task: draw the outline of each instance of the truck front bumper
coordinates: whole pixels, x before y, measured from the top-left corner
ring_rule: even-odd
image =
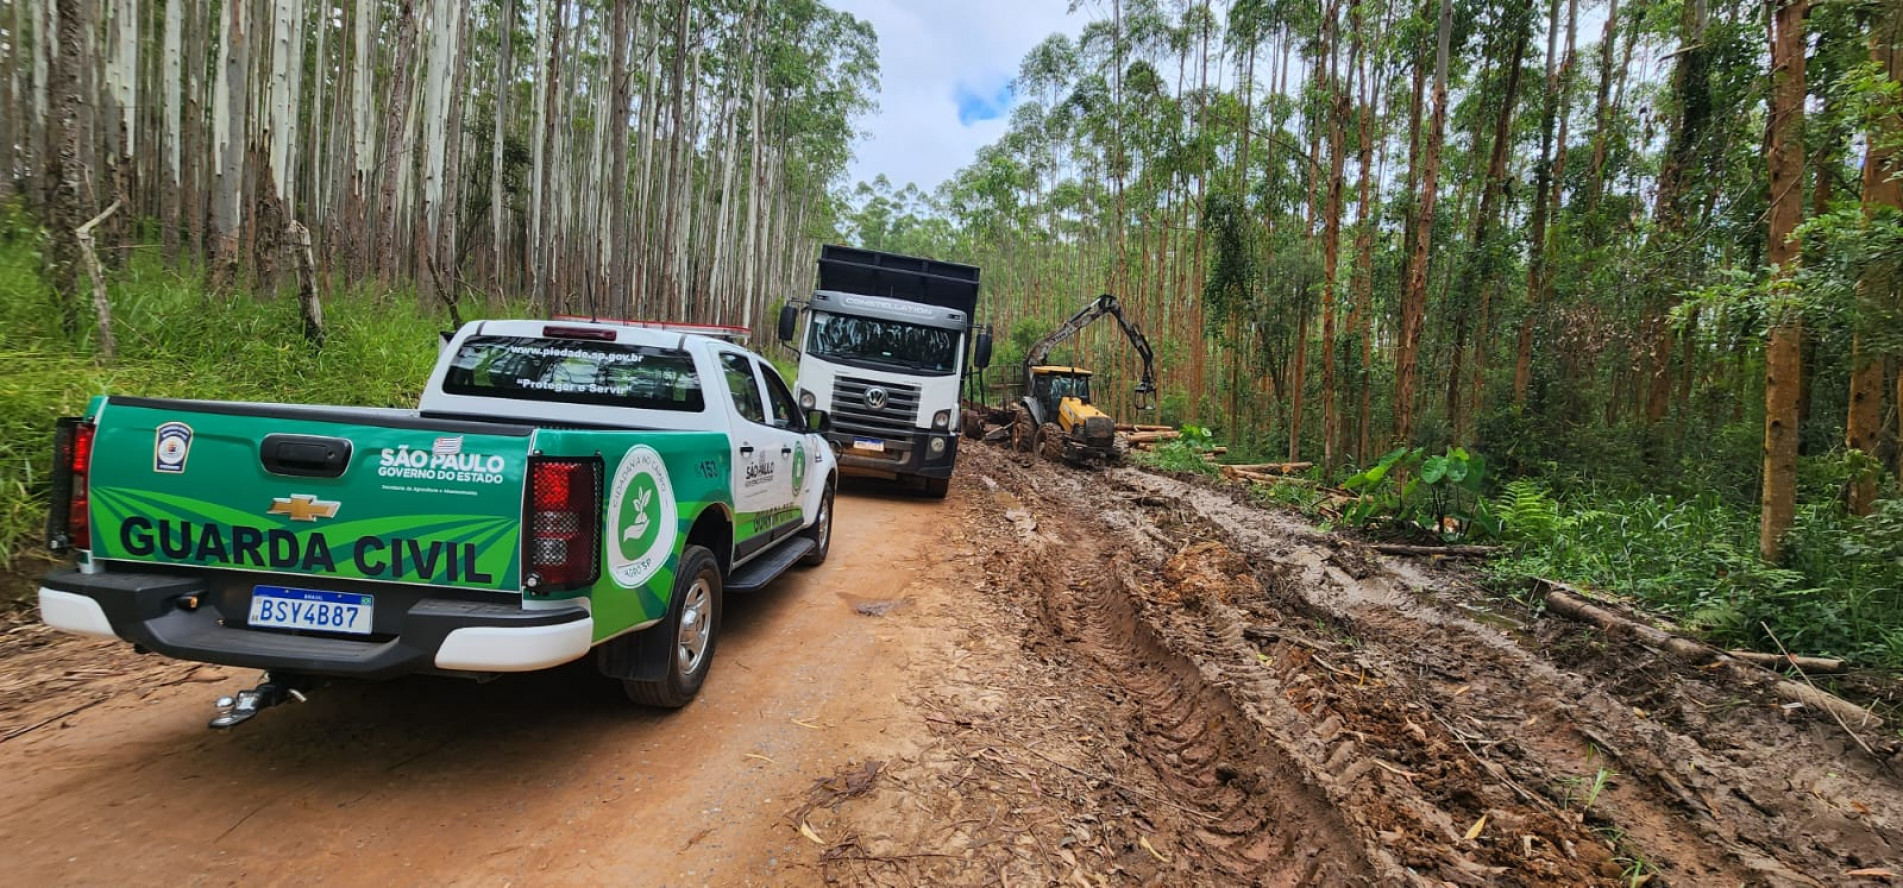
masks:
[[[164,655],[188,661],[331,676],[382,679],[417,673],[485,673],[534,671],[580,658],[593,646],[593,620],[588,610],[579,606],[527,611],[517,606],[438,598],[418,598],[401,617],[401,631],[393,637],[362,639],[250,629],[203,600],[209,585],[204,579],[172,574],[115,572],[86,574],[66,568],[44,576],[39,592],[42,620],[52,627],[83,635],[122,639]]]
[[[829,432],[826,436],[834,446],[838,463],[843,474],[894,478],[907,475],[934,478],[948,478],[952,476],[959,439],[957,432],[921,431],[913,432],[902,438],[880,438],[884,451],[868,451],[855,447],[855,440],[867,437],[843,432]],[[943,442],[934,449],[934,441]]]

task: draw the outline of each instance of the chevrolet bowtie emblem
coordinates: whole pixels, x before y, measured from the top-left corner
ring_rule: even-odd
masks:
[[[320,500],[311,495],[297,494],[286,498],[273,498],[273,504],[266,514],[287,516],[290,520],[313,522],[320,518],[333,518],[341,505],[338,501]]]

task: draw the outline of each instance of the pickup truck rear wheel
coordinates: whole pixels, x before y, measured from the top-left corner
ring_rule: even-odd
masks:
[[[800,564],[804,566],[818,566],[825,562],[829,553],[833,516],[836,482],[829,480],[819,506],[819,510],[811,526],[803,531],[803,535],[814,542],[815,547],[801,558]]]
[[[722,579],[718,563],[710,551],[702,546],[688,545],[683,551],[668,612],[662,622],[641,632],[643,646],[655,644],[665,645],[666,670],[662,677],[652,680],[623,680],[624,689],[628,697],[638,704],[663,708],[682,708],[696,696],[707,675],[715,651],[722,607]]]

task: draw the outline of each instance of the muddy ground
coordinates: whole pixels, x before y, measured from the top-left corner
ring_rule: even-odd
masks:
[[[831,562],[729,604],[715,671],[698,702],[671,716],[634,710],[583,666],[480,684],[433,679],[332,687],[226,734],[204,729],[213,697],[241,688],[253,674],[136,656],[124,645],[68,639],[22,621],[0,627],[0,839],[16,884],[133,884],[1126,885],[1822,885],[1895,883],[1903,867],[1903,757],[1894,725],[1860,731],[1867,752],[1837,723],[1755,684],[1484,593],[1462,576],[1419,561],[1388,559],[1210,486],[1125,469],[1085,474],[973,446],[946,504],[911,500],[875,483],[846,487]]]

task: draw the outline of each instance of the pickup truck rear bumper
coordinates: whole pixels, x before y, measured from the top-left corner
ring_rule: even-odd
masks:
[[[582,606],[532,611],[508,605],[424,597],[407,609],[398,636],[366,640],[249,629],[208,604],[193,605],[208,589],[204,579],[170,574],[113,572],[86,574],[66,568],[44,576],[39,592],[42,619],[50,626],[77,634],[123,639],[164,655],[188,661],[331,676],[382,679],[417,673],[482,673],[535,671],[582,657],[593,645],[593,620]]]

